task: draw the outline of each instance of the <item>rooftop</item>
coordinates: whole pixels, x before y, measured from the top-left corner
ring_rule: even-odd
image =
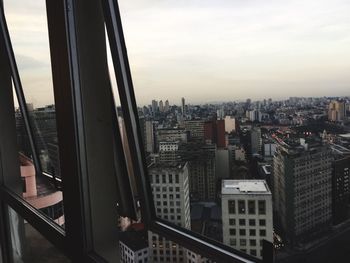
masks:
[[[270,190],[269,189],[265,180],[223,180],[222,183],[222,194],[271,194]]]

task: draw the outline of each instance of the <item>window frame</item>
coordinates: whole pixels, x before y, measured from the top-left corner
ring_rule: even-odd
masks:
[[[97,123],[87,120],[86,109],[93,107],[86,93],[92,89],[85,83],[93,77],[83,73],[87,66],[82,61],[88,54],[82,52],[87,44],[90,51],[104,39],[99,39],[97,43],[82,43],[81,39],[92,32],[101,34],[102,28],[93,24],[87,14],[92,15],[96,20],[105,24],[110,45],[120,98],[124,113],[125,122],[132,159],[134,172],[136,176],[137,189],[140,197],[142,219],[147,229],[203,256],[218,262],[265,262],[240,251],[156,217],[152,192],[147,170],[144,149],[142,145],[136,102],[117,0],[88,1],[84,0],[46,0],[52,69],[54,75],[59,73],[60,77],[53,76],[56,107],[57,125],[60,148],[60,161],[62,180],[42,172],[35,145],[22,87],[6,22],[2,0],[0,0],[0,24],[1,28],[0,43],[0,83],[3,87],[0,91],[0,121],[6,122],[6,128],[0,135],[15,135],[13,108],[12,79],[24,119],[34,157],[34,162],[38,175],[52,177],[63,186],[66,226],[65,231],[27,203],[6,186],[5,182],[15,176],[20,178],[18,158],[16,161],[16,139],[5,143],[5,137],[0,137],[0,150],[13,155],[6,157],[0,153],[0,219],[1,246],[4,263],[12,262],[11,255],[8,211],[7,205],[27,221],[46,238],[72,260],[82,260],[86,262],[108,262],[95,249],[93,242],[93,230],[96,226],[93,222],[92,204],[97,200],[92,194],[90,180],[95,176],[88,169],[90,139],[87,133]],[[112,166],[117,170],[118,197],[125,214],[136,218],[133,198],[129,178],[125,179],[125,161],[121,146],[120,133],[116,142],[112,142],[118,151]],[[106,84],[103,88],[105,102],[114,103],[111,87]],[[106,192],[107,199],[113,203],[116,193]],[[108,116],[112,119],[117,115],[110,108],[112,114]],[[108,215],[111,211],[105,205],[104,210]],[[103,175],[107,185],[111,179]],[[105,130],[93,130],[97,135]],[[102,107],[97,109],[101,112],[107,109]],[[100,70],[97,74],[106,74]],[[114,155],[110,151],[105,154]],[[57,84],[63,84],[58,89]],[[58,43],[53,43],[53,38]]]

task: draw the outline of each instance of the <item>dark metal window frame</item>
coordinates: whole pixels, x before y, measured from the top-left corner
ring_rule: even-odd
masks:
[[[15,133],[14,116],[9,117],[13,111],[12,78],[32,148],[37,174],[49,175],[42,172],[38,157],[25,100],[7,27],[2,2],[0,0],[0,24],[1,28],[0,43],[0,121],[9,126],[0,133],[0,224],[1,244],[4,262],[11,262],[9,224],[7,207],[9,206],[32,225],[44,236],[72,260],[88,262],[107,262],[105,257],[97,251],[95,241],[98,237],[98,233],[107,233],[110,222],[100,226],[96,208],[101,205],[106,217],[112,213],[116,193],[121,206],[121,213],[135,218],[134,203],[126,173],[125,160],[117,127],[96,128],[98,121],[90,117],[93,106],[91,99],[97,92],[89,83],[94,78],[88,74],[94,69],[104,82],[96,99],[106,102],[109,106],[96,107],[96,113],[116,121],[111,85],[106,82],[105,68],[99,70],[97,65],[87,65],[88,54],[95,51],[96,46],[98,51],[104,52],[105,39],[102,37],[95,42],[91,35],[105,33],[100,24],[104,21],[107,29],[128,138],[141,206],[142,218],[148,229],[167,238],[192,251],[218,262],[263,262],[253,257],[193,232],[179,227],[156,217],[142,144],[137,109],[118,5],[116,0],[89,1],[85,0],[46,0],[47,8],[51,58],[55,96],[58,134],[60,146],[60,159],[66,223],[65,231],[28,204],[6,185],[15,177],[20,177],[15,137],[10,143],[4,141],[1,135]],[[111,128],[117,135],[113,145],[117,153],[110,148],[103,155],[109,157],[113,165],[108,166],[103,176],[104,184],[96,186],[101,188],[115,183],[115,178],[111,178],[112,169],[116,169],[117,185],[118,193],[106,190],[107,205],[102,204],[96,196],[96,189],[93,185],[98,181],[98,165],[91,164],[92,156],[92,137],[104,134]],[[92,42],[83,43],[84,39]],[[5,158],[4,153],[11,154]]]

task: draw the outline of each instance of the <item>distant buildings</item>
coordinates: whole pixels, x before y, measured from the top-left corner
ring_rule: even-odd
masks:
[[[251,151],[252,155],[257,154],[261,154],[262,148],[262,144],[261,129],[258,127],[253,127],[251,130],[250,134],[251,136]]]
[[[329,121],[338,122],[342,122],[345,120],[346,116],[346,112],[345,101],[333,101],[329,104],[328,111],[328,119]]]
[[[265,181],[263,180],[223,180],[221,189],[222,201],[223,241],[226,244],[258,258],[262,258],[262,246],[263,240],[273,242],[272,195]]]
[[[181,108],[182,116],[184,119],[186,112],[185,98],[182,97],[181,102]]]
[[[149,173],[153,195],[153,199],[155,204],[157,216],[163,219],[188,229],[191,229],[190,212],[189,187],[188,163],[174,163],[172,164],[153,164],[149,169]],[[186,262],[187,250],[177,245],[177,244],[149,231],[148,237],[151,254],[151,262]]]
[[[274,158],[274,205],[287,238],[292,244],[296,244],[300,242],[305,242],[312,238],[312,235],[328,229],[331,223],[332,217],[332,164],[333,158],[329,147],[323,145],[319,142],[311,141],[306,141],[302,139],[300,144],[292,141],[284,141],[278,146],[276,154]]]

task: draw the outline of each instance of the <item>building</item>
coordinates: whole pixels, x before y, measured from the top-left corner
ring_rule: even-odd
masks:
[[[185,98],[182,97],[181,102],[181,110],[182,116],[184,119],[186,112]]]
[[[146,152],[150,153],[154,153],[155,151],[155,125],[153,121],[151,120],[146,120],[145,123],[145,140],[144,145],[145,143]]]
[[[120,256],[120,263],[145,263],[149,262],[149,248],[147,240],[142,236],[145,234],[140,231],[126,231],[121,233],[119,240]]]
[[[187,142],[189,137],[189,132],[182,128],[160,128],[162,129],[157,129],[156,134],[156,142],[157,148],[159,151],[159,142]]]
[[[180,142],[178,141],[167,141],[165,142],[159,142],[159,161],[162,162],[166,162],[171,163],[178,162],[179,160],[178,150]]]
[[[167,112],[170,110],[169,102],[167,99],[165,102],[164,111]]]
[[[154,202],[157,216],[163,219],[188,229],[191,229],[189,190],[189,180],[188,163],[159,164],[154,164],[149,167],[149,173],[153,195]],[[151,262],[186,262],[187,250],[177,245],[177,244],[151,232],[150,231],[148,236],[151,255]]]
[[[152,100],[151,108],[153,116],[158,112],[158,102],[156,100]]]
[[[222,199],[223,243],[233,247],[258,258],[262,258],[262,245],[263,239],[273,243],[273,221],[272,194],[264,180],[223,180],[221,189]]]
[[[235,118],[231,116],[225,116],[225,120],[224,118],[225,124],[225,131],[226,133],[230,133],[235,132],[236,129]]]
[[[345,120],[346,116],[346,112],[345,101],[341,101],[336,100],[332,101],[331,101],[328,108],[328,119],[329,121],[338,122],[342,122]]]
[[[20,165],[21,177],[23,184],[23,197],[30,205],[44,214],[51,219],[56,223],[61,226],[63,226],[65,222],[64,214],[63,197],[62,191],[58,190],[55,184],[51,178],[44,176],[36,176],[36,172],[34,166],[32,162],[28,157],[23,154],[19,154]]]
[[[215,143],[219,149],[220,148],[226,147],[225,130],[225,121],[223,120],[213,120],[211,121],[206,121],[204,124],[204,139],[210,143]]]
[[[209,201],[215,200],[217,192],[216,187],[217,180],[216,173],[216,146],[213,144],[206,144],[198,142],[190,142],[181,144],[179,148],[179,155],[181,156],[181,160],[188,163],[189,169],[190,187],[192,200]]]
[[[251,136],[251,151],[252,155],[257,154],[261,154],[262,148],[262,144],[261,129],[258,127],[253,127],[250,134]]]
[[[198,119],[200,120],[185,120],[184,122],[184,126],[186,130],[190,132],[190,136],[191,140],[204,141],[204,120]]]
[[[332,163],[333,159],[331,151],[329,147],[317,141],[306,141],[300,138],[300,142],[290,140],[281,141],[277,148],[273,163],[274,169],[274,207],[278,215],[287,240],[293,245],[309,241],[313,234],[319,233],[328,229],[332,220]]]
[[[164,112],[164,105],[162,100],[160,100],[159,103],[159,110],[160,112]]]
[[[333,153],[334,159],[332,166],[332,214],[333,224],[336,225],[340,223],[345,221],[348,217],[348,207],[350,195],[349,175],[350,165],[350,150],[339,145],[332,144],[331,147]]]

